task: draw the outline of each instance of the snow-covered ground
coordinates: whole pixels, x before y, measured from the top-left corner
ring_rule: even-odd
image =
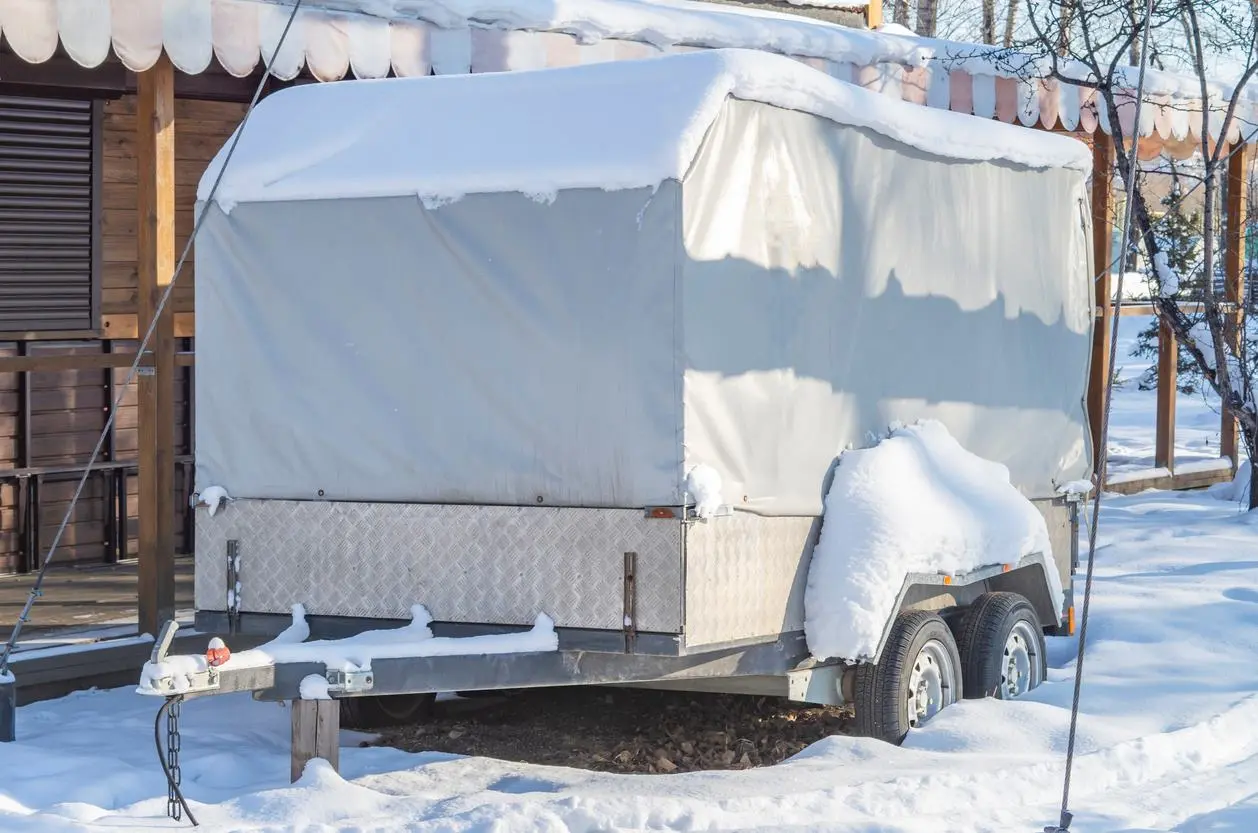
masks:
[[[610,830],[917,831],[1036,831],[1057,820],[1074,669],[1075,639],[1049,639],[1050,680],[1026,698],[1016,702],[968,701],[947,710],[898,748],[861,738],[831,737],[777,767],[738,772],[621,776],[357,746],[346,732],[339,776],[317,761],[298,785],[288,785],[289,711],[236,695],[185,704],[182,768],[186,794],[206,830],[606,831]],[[1177,831],[1191,833],[1258,830],[1258,519],[1221,497],[1216,494],[1155,493],[1107,499],[1102,514],[1096,588],[1071,807],[1076,816],[1072,831]],[[154,701],[128,689],[84,693],[19,709],[18,743],[0,745],[0,829],[11,833],[178,828],[165,818],[165,784],[153,750]],[[1132,384],[1121,389],[1115,401],[1114,439],[1133,459],[1152,452],[1152,393],[1139,393]],[[1207,405],[1180,398],[1182,453],[1208,456],[1217,445],[1217,418]],[[1140,372],[1122,351],[1118,362],[1127,378]]]
[[[1140,391],[1137,386],[1140,377],[1155,361],[1150,359],[1137,358],[1131,355],[1138,333],[1150,323],[1151,317],[1133,316],[1120,318],[1118,350],[1115,359],[1122,385],[1116,392],[1111,416],[1109,441],[1111,474],[1153,467],[1154,463],[1156,390]],[[1176,403],[1176,468],[1198,462],[1218,459],[1221,421],[1217,396],[1198,393],[1193,395],[1179,394]]]
[[[1022,702],[969,701],[948,710],[897,748],[873,741],[834,736],[778,767],[739,772],[640,776],[617,776],[353,746],[342,749],[342,776],[316,763],[298,786],[287,785],[289,712],[236,695],[185,704],[182,767],[187,795],[206,830],[604,831],[645,830],[1031,831],[1056,820],[1073,674],[1074,640],[1050,639],[1050,681]],[[1110,500],[1104,514],[1073,800],[1075,831],[1245,831],[1258,829],[1258,519],[1207,494],[1152,493]],[[19,742],[0,746],[0,829],[12,832],[167,828],[164,784],[151,743],[155,702],[125,690],[83,693],[19,710]]]

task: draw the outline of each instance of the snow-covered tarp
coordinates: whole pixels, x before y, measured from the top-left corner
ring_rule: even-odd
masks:
[[[197,482],[224,486],[238,500],[304,500],[635,509],[679,505],[690,469],[707,464],[720,476],[724,504],[768,516],[816,516],[833,454],[893,420],[940,419],[968,447],[1009,467],[1016,485],[1033,498],[1052,496],[1055,483],[1088,476],[1087,429],[1084,408],[1093,311],[1086,210],[1089,151],[1080,141],[887,99],[780,56],[734,50],[528,72],[301,86],[266,98],[247,127],[198,238]],[[200,185],[205,198],[223,154]]]
[[[924,421],[916,425],[893,427],[888,437],[873,447],[846,451],[840,457],[826,500],[821,534],[812,557],[805,596],[806,636],[810,652],[819,659],[837,658],[857,660],[874,658],[905,578],[912,573],[960,573],[986,565],[1018,563],[1024,556],[1040,552],[1052,564],[1049,536],[1043,515],[1011,485],[1007,468],[969,453],[936,421]],[[1056,608],[1060,609],[1063,591],[1056,569],[1045,570]]]
[[[549,616],[539,614],[532,630],[524,632],[456,638],[434,637],[430,628],[431,617],[423,606],[414,606],[410,624],[400,628],[369,631],[345,639],[306,641],[310,634],[303,607],[297,604],[293,610],[293,623],[266,645],[231,655],[218,669],[226,671],[288,663],[321,662],[330,670],[352,671],[367,668],[374,659],[543,652],[558,650],[557,636]],[[206,656],[176,655],[155,663],[151,661],[145,664],[137,691],[144,694],[179,693],[188,689],[190,675],[206,671],[209,666]],[[173,690],[162,683],[168,680],[173,683]]]

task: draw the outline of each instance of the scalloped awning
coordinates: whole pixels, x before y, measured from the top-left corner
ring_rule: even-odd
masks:
[[[1044,79],[1006,77],[974,60],[952,70],[935,54],[940,43],[839,27],[798,17],[749,14],[731,6],[645,4],[629,0],[596,0],[582,4],[551,3],[546,18],[529,18],[538,6],[525,3],[508,13],[513,0],[487,0],[483,10],[468,2],[446,7],[438,0],[419,3],[406,0],[307,0],[275,64],[274,74],[287,81],[306,69],[319,80],[514,70],[646,57],[664,52],[724,46],[760,48],[784,52],[835,77],[912,102],[1041,128],[1110,133],[1107,117],[1096,108],[1095,91]],[[227,72],[242,77],[256,71],[273,50],[292,6],[249,0],[0,0],[0,30],[16,55],[34,65],[50,59],[60,44],[73,60],[86,67],[100,66],[112,51],[127,68],[140,73],[153,65],[164,50],[179,70],[196,75],[217,61]],[[1139,155],[1186,157],[1199,148],[1203,120],[1199,98],[1157,90],[1145,97]],[[1241,139],[1241,124],[1258,125],[1258,104],[1246,97],[1225,141],[1229,145]],[[1210,116],[1212,143],[1218,141],[1222,110]],[[1129,133],[1136,107],[1130,101],[1120,114]],[[354,8],[387,9],[392,18],[357,12]]]

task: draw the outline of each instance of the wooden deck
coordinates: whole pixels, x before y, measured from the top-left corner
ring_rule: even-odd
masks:
[[[1151,489],[1180,491],[1202,489],[1218,483],[1228,482],[1234,479],[1230,459],[1222,458],[1218,460],[1195,461],[1178,466],[1173,472],[1165,468],[1153,468],[1123,472],[1112,475],[1107,479],[1106,491],[1122,495],[1132,495]]]
[[[137,564],[125,562],[114,566],[84,567],[65,566],[50,572],[43,585],[43,594],[32,609],[30,623],[24,629],[10,666],[17,678],[18,705],[56,697],[92,686],[104,688],[133,685],[152,648],[152,638],[137,636]],[[7,640],[33,585],[34,576],[0,576],[0,642]],[[181,625],[190,626],[192,602],[192,558],[178,558],[177,562],[177,603]],[[183,629],[174,646],[176,652],[202,651],[207,636]],[[238,646],[251,647],[258,640],[233,640]]]
[[[23,631],[22,647],[42,647],[74,637],[78,633],[84,636],[99,633],[103,636],[135,635],[137,611],[137,568],[135,562],[124,562],[119,565],[52,569],[45,579],[42,598],[38,599],[32,610],[30,621]],[[34,575],[0,577],[0,642],[7,638],[28,597]],[[190,612],[193,604],[193,563],[191,558],[178,558],[176,564],[176,604],[182,619],[185,612]]]

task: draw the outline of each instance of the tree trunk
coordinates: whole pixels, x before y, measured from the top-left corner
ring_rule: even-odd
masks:
[[[981,38],[983,43],[989,45],[994,45],[996,42],[996,19],[995,0],[982,0],[982,9]]]
[[[893,22],[898,25],[907,27],[909,22],[909,5],[908,0],[895,0],[894,7]]]
[[[1071,34],[1070,30],[1073,23],[1075,8],[1075,3],[1079,0],[1060,0],[1060,11],[1056,50],[1059,56],[1064,57],[1068,55],[1070,50]]]
[[[1128,0],[1128,14],[1133,33],[1139,32],[1143,22],[1139,19],[1138,4],[1140,0]],[[1139,36],[1133,37],[1129,48],[1129,62],[1131,66],[1138,66],[1140,62],[1140,58],[1141,38]]]
[[[1254,489],[1252,461],[1250,464],[1250,478],[1248,500],[1248,509],[1252,511],[1258,507],[1258,490]],[[1258,435],[1251,436],[1242,425],[1244,447],[1249,451],[1250,458],[1251,462],[1253,458],[1253,450],[1258,442]]]
[[[934,37],[936,32],[937,16],[937,0],[918,0],[916,34],[921,37]]]
[[[1009,0],[1006,18],[1003,45],[1006,49],[1011,48],[1013,44],[1019,0]]]

